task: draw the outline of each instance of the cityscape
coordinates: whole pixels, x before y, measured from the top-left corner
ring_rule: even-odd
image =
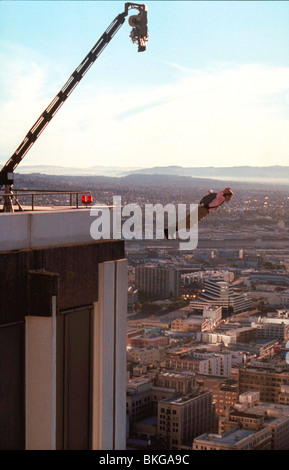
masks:
[[[227,212],[221,210],[199,225],[199,246],[191,253],[177,253],[169,243],[164,246],[127,244],[129,270],[127,354],[128,366],[127,405],[130,438],[144,439],[164,449],[185,450],[207,450],[288,449],[288,394],[289,362],[286,358],[288,348],[289,316],[288,235],[286,218],[287,194],[268,188],[267,192],[246,191],[246,196],[238,193]]]
[[[287,450],[289,446],[289,362],[287,356],[289,349],[289,242],[288,221],[289,190],[281,186],[244,184],[235,183],[233,201],[212,214],[199,224],[198,245],[195,250],[181,251],[174,240],[125,240],[125,256],[127,260],[126,377],[126,450],[186,450]],[[121,179],[74,177],[16,174],[16,188],[44,190],[89,190],[96,204],[111,204],[113,194],[120,194],[126,203],[150,204],[174,202],[196,203],[213,183],[215,189],[222,188],[223,182],[201,180],[192,178],[180,184],[179,178],[159,177],[159,184],[146,179],[138,189],[139,179],[131,184]],[[65,196],[53,194],[48,204],[64,208]],[[45,205],[44,196],[39,195],[41,206]]]
[[[196,451],[212,456],[207,450],[230,451],[289,451],[289,322],[288,53],[288,2],[243,2],[151,1],[140,3],[114,1],[50,2],[1,2],[1,105],[0,196],[0,450],[97,451],[95,464],[133,467],[142,464],[195,464]]]

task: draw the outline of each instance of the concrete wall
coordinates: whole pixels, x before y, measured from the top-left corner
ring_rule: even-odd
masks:
[[[89,209],[80,209],[54,210],[7,213],[0,214],[0,251],[15,250],[48,246],[52,246],[95,241],[91,234],[91,226],[93,221],[97,219],[96,208],[92,211]],[[111,223],[111,237],[112,239],[112,221]],[[112,219],[112,211],[110,213]]]
[[[56,434],[55,424],[56,420],[56,409],[55,405],[56,399],[56,392],[55,379],[56,373],[54,355],[55,346],[54,341],[54,333],[53,322],[55,320],[51,317],[26,317],[26,324],[26,394],[26,450],[55,450]]]
[[[0,286],[0,325],[23,320],[25,316],[30,316],[35,309],[40,308],[43,315],[47,308],[43,305],[46,299],[47,307],[49,302],[46,298],[48,294],[58,295],[58,301],[59,309],[68,309],[90,304],[98,300],[98,264],[102,262],[124,258],[124,241],[105,240],[97,242],[49,247],[0,252],[1,279]]]
[[[93,305],[92,330],[86,335],[81,334],[84,312],[80,310],[78,319],[74,324],[78,329],[71,331],[69,318],[65,320],[66,328],[64,332],[56,314],[56,297],[52,303],[52,316],[27,316],[25,324],[26,338],[25,369],[26,433],[26,450],[80,449],[85,450],[90,440],[89,434],[81,443],[82,436],[79,436],[78,429],[81,425],[84,433],[89,429],[88,423],[91,423],[91,450],[125,450],[126,440],[126,350],[127,260],[116,260],[99,264],[99,300]],[[64,390],[57,385],[57,378],[66,384]],[[85,368],[84,376],[75,361]],[[83,348],[89,353],[81,360]],[[65,341],[57,341],[57,337],[65,337]],[[57,425],[64,418],[63,426]],[[62,402],[62,407],[56,404]],[[63,373],[58,371],[59,366]],[[92,406],[86,406],[90,402]],[[70,313],[75,316],[75,312]]]
[[[126,336],[127,290],[127,263],[125,259],[120,261],[102,263],[99,267],[99,300],[94,306],[94,323],[93,370],[93,387],[92,450],[125,450],[126,426]]]
[[[126,426],[125,407],[126,379],[126,317],[127,295],[127,269],[124,257],[124,242],[117,240],[92,240],[89,231],[92,218],[88,209],[79,210],[51,211],[5,214],[0,215],[0,308],[1,352],[0,389],[1,393],[0,448],[13,450],[25,448],[32,449],[44,449],[65,448],[66,444],[64,437],[79,429],[79,421],[74,427],[71,423],[71,416],[75,420],[75,406],[79,408],[79,399],[71,401],[71,395],[77,392],[79,382],[83,386],[82,376],[74,361],[78,356],[80,341],[86,341],[85,346],[88,352],[84,359],[93,369],[87,378],[88,395],[95,394],[94,413],[99,413],[104,419],[93,423],[93,436],[89,435],[93,442],[93,448],[123,449],[125,445]],[[94,334],[91,334],[90,315],[76,312],[85,307],[93,309]],[[63,376],[69,385],[69,414],[67,410],[67,389],[63,385]],[[77,329],[79,322],[86,324],[84,334]],[[91,379],[96,388],[90,391]],[[63,409],[70,416],[64,417]]]

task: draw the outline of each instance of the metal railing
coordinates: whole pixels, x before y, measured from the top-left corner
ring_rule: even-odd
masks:
[[[68,191],[46,190],[45,191],[39,190],[19,189],[12,192],[13,193],[8,193],[4,191],[0,193],[0,202],[1,200],[5,201],[5,198],[10,198],[13,200],[14,204],[18,206],[18,210],[30,210],[34,211],[36,207],[37,197],[39,201],[40,196],[44,197],[45,201],[42,200],[40,206],[64,206],[73,207],[77,208],[85,206],[87,207],[89,204],[82,201],[82,197],[87,195],[91,195],[91,191]],[[58,199],[56,199],[56,196],[70,196],[60,204]],[[25,209],[23,209],[22,205],[19,200],[19,198],[25,198]],[[52,202],[48,203],[48,196],[53,198]],[[30,207],[31,205],[31,209],[28,209],[27,206]]]

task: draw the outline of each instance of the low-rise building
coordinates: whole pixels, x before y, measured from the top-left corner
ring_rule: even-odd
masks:
[[[213,399],[214,399],[216,415],[222,415],[226,414],[231,407],[235,405],[238,400],[239,394],[238,385],[237,381],[229,380],[222,384],[221,384],[220,388],[216,390],[213,394]]]
[[[199,315],[195,315],[197,316],[191,316],[188,318],[183,319],[181,318],[174,319],[171,323],[171,330],[176,331],[188,332],[189,331],[194,331],[200,332],[198,331],[203,331],[210,327],[211,322],[207,319],[206,319]]]
[[[288,338],[289,332],[289,324],[284,324],[283,322],[279,323],[272,321],[273,322],[252,324],[252,327],[255,329],[256,333],[256,338],[275,338],[279,340],[280,341],[282,341]]]
[[[195,450],[271,450],[271,430],[265,427],[259,431],[235,428],[222,434],[211,434],[209,433],[201,435],[194,439],[192,448]]]
[[[210,319],[212,322],[212,326],[217,326],[220,322],[222,318],[222,307],[215,306],[207,306],[203,311],[203,317],[206,318]]]
[[[276,323],[288,325],[289,323],[289,310],[285,310],[279,309],[278,310],[270,312],[268,312],[266,316],[258,315],[253,315],[249,316],[249,321],[253,324],[264,324],[273,323],[278,324]]]
[[[164,371],[156,375],[152,389],[152,400],[155,412],[157,413],[158,402],[161,400],[182,394],[188,394],[192,392],[196,387],[196,379],[195,374],[191,371]]]
[[[202,315],[191,315],[186,318],[178,318],[174,319],[171,323],[171,329],[178,331],[195,331],[202,332],[217,327],[220,323],[222,319],[222,307],[207,305],[203,310]]]
[[[206,343],[216,343],[214,344],[222,343],[227,346],[231,344],[240,343],[247,343],[251,341],[255,338],[256,334],[255,328],[250,327],[230,328],[230,323],[224,332],[220,330],[210,331],[204,331],[197,334],[197,340]]]
[[[281,386],[281,391],[279,395],[278,402],[279,403],[283,405],[289,406],[289,382],[282,385]]]
[[[131,431],[130,433],[132,437],[138,439],[143,440],[148,442],[148,443],[157,438],[157,416],[149,416],[137,421],[132,423],[131,427]]]
[[[241,429],[260,430],[267,427],[271,432],[271,450],[289,450],[289,406],[282,406],[270,403],[262,402],[260,400],[260,392],[247,392],[240,395],[239,400],[231,409],[227,416],[219,419],[219,432],[228,431],[238,425]]]
[[[155,365],[161,361],[161,349],[156,347],[150,347],[142,348],[134,347],[130,347],[127,351],[127,357],[128,361],[130,361],[143,365]]]
[[[261,368],[247,366],[239,370],[239,388],[240,394],[249,391],[255,391],[260,392],[260,400],[266,402],[278,403],[281,390],[281,386],[285,384],[289,381],[289,372],[278,372],[275,370],[265,370]]]
[[[250,409],[246,409],[245,411],[240,411],[236,409],[232,408],[229,413],[227,417],[220,417],[219,422],[219,434],[226,432],[237,427],[239,427],[243,429],[258,430],[262,429],[264,426],[264,416],[252,413],[250,413]]]
[[[139,289],[136,288],[132,286],[129,286],[128,288],[127,299],[127,303],[128,313],[133,313],[135,310],[138,304],[139,298],[138,293],[139,295]]]
[[[167,449],[174,450],[190,449],[194,438],[199,435],[205,432],[210,432],[212,428],[214,416],[214,408],[212,400],[212,393],[208,391],[202,391],[186,395],[182,395],[162,400],[158,404],[158,436]]]
[[[280,302],[282,306],[282,307],[287,308],[289,307],[289,289],[287,289],[283,291],[280,296]]]
[[[143,418],[150,415],[152,411],[152,402],[151,398],[152,394],[151,390],[152,384],[152,380],[148,378],[141,377],[133,380],[129,380],[127,383],[126,400],[126,411],[127,419],[130,424]]]
[[[185,356],[171,356],[167,355],[165,359],[165,367],[170,369],[187,370],[191,370],[198,374],[205,375],[220,376],[225,377],[229,377],[231,373],[231,352],[223,352],[215,353],[203,351],[194,351],[189,354]]]
[[[158,348],[161,347],[165,347],[169,345],[169,338],[166,336],[155,334],[139,334],[141,335],[130,336],[127,341],[128,346],[143,348],[154,347]]]
[[[160,387],[171,388],[175,390],[176,394],[186,394],[191,393],[196,386],[196,381],[195,374],[189,371],[178,371],[174,372],[170,371],[164,371],[159,373],[158,373],[155,379],[155,385]]]

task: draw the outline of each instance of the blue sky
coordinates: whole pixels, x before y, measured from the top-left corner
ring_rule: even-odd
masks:
[[[188,166],[289,165],[289,3],[284,1],[147,1],[149,36],[146,52],[139,53],[129,38],[130,28],[126,22],[30,150],[22,164],[29,165],[38,164],[83,167],[98,165],[132,167],[142,167],[174,165]],[[116,16],[124,10],[124,1],[9,1],[1,0],[0,5],[1,28],[0,35],[0,162],[5,164],[38,117],[62,87],[70,75]]]

